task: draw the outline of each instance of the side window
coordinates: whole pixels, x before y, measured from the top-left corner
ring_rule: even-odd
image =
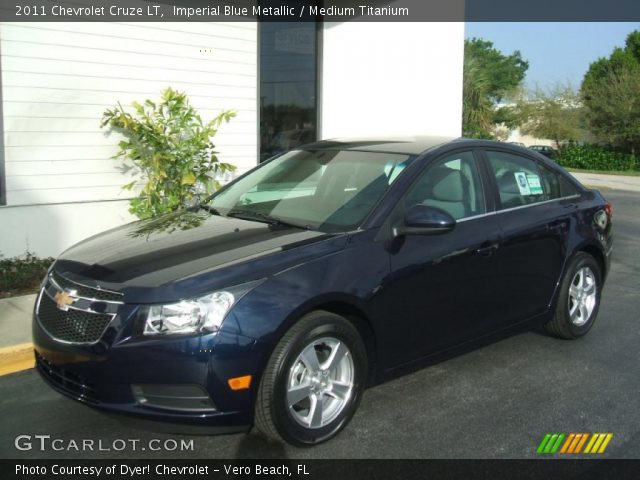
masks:
[[[527,158],[511,154],[493,151],[486,151],[496,181],[500,199],[501,209],[506,209],[530,204],[546,200],[547,193],[541,177],[541,173],[535,161]]]
[[[575,195],[579,193],[578,191],[565,176],[548,168],[543,165],[538,165],[542,174],[542,181],[545,191],[547,194],[546,198],[549,200]]]
[[[438,160],[428,166],[418,179],[411,187],[405,198],[405,207],[409,207],[419,203],[440,208],[450,214],[456,219],[460,219],[485,213],[484,198],[478,169],[472,152],[464,152],[451,155]]]

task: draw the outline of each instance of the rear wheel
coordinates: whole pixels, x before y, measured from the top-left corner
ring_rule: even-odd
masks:
[[[301,446],[317,444],[334,436],[347,424],[357,409],[365,382],[367,367],[366,351],[358,332],[352,324],[342,317],[328,312],[316,311],[305,316],[284,335],[272,354],[260,383],[255,414],[255,426],[266,436]]]
[[[598,313],[602,283],[601,270],[597,261],[589,254],[579,251],[570,262],[561,286],[559,297],[554,318],[546,326],[548,331],[558,337],[568,339],[575,339],[584,335],[591,329]]]

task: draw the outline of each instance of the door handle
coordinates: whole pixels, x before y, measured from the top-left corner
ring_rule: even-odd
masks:
[[[489,257],[495,253],[498,249],[499,248],[499,244],[497,243],[493,243],[493,244],[486,246],[478,248],[476,251],[479,255],[485,257]]]
[[[566,224],[563,222],[554,222],[547,225],[547,229],[553,234],[557,235],[561,235],[564,234],[567,228]]]

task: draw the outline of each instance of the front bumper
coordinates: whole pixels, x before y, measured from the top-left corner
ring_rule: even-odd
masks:
[[[254,391],[257,387],[260,353],[256,340],[238,334],[221,331],[217,334],[198,336],[154,339],[133,335],[131,327],[138,308],[124,305],[97,343],[84,345],[58,341],[43,328],[34,311],[33,334],[37,370],[50,386],[64,395],[94,408],[144,420],[176,425],[175,431],[182,431],[178,426],[211,427],[232,431],[245,429],[253,423]],[[230,388],[228,379],[252,374],[252,383],[249,389],[235,391]],[[145,395],[157,393],[159,389],[170,397],[185,392],[187,397],[192,397],[199,391],[202,398],[194,402],[193,398],[164,398],[160,401],[146,401]]]

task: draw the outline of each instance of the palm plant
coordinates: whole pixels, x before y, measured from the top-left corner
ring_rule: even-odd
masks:
[[[490,131],[492,127],[494,118],[494,109],[489,94],[491,84],[490,80],[476,59],[470,56],[465,55],[464,61],[463,84],[463,135],[467,137],[484,138],[492,138]]]

